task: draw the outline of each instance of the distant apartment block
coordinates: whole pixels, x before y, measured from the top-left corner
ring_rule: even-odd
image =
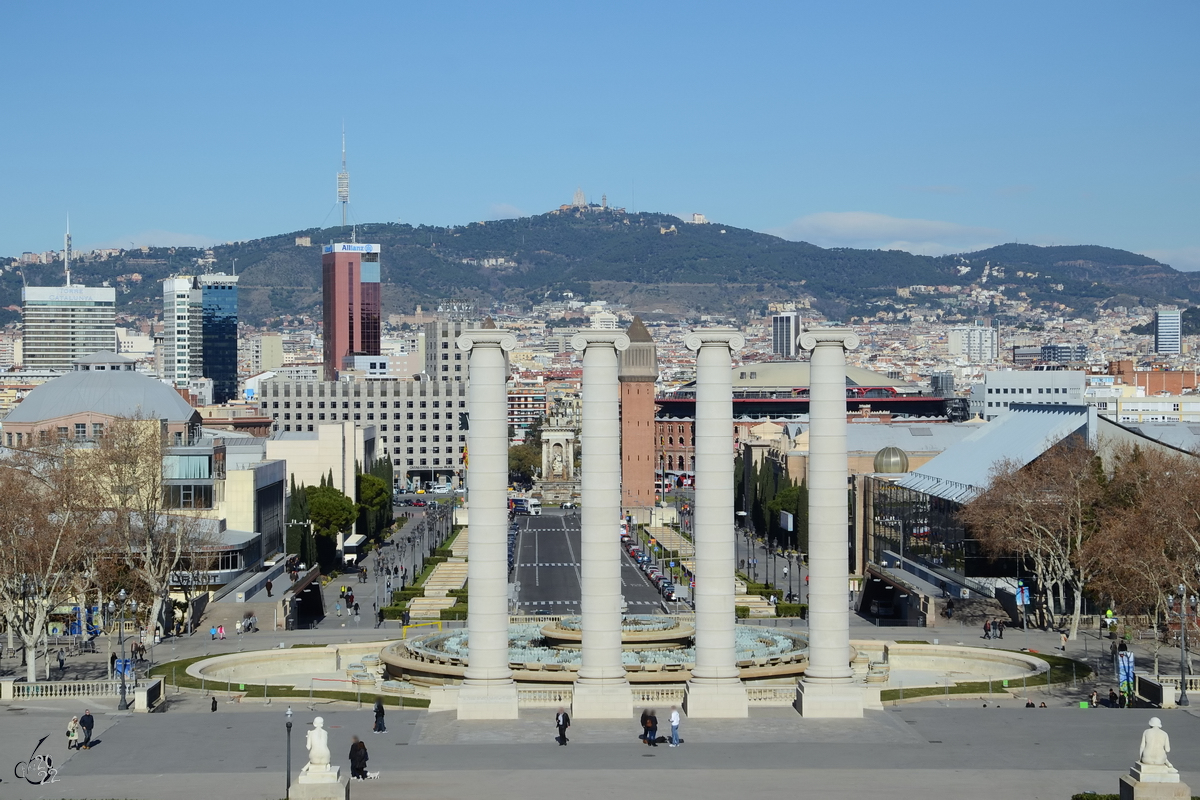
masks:
[[[466,369],[467,355],[456,346],[457,339],[463,331],[478,328],[478,323],[467,321],[436,321],[425,324],[425,373],[431,380],[452,381],[467,381]]]
[[[999,356],[999,338],[997,329],[980,325],[959,327],[950,330],[948,334],[948,351],[951,356],[961,357],[969,363],[980,364],[993,363],[997,361]]]
[[[51,370],[70,373],[77,359],[102,351],[117,351],[115,315],[115,288],[95,288],[73,285],[62,287],[26,287],[22,290],[23,306],[23,363],[28,370]]]
[[[801,330],[801,318],[799,312],[786,312],[771,316],[772,332],[772,353],[787,359],[793,359],[797,357],[798,351],[798,340]]]
[[[1155,347],[1155,352],[1159,354],[1182,354],[1182,313],[1179,309],[1167,308],[1160,308],[1155,313],[1154,331]]]
[[[1084,362],[1088,357],[1088,350],[1087,345],[1082,343],[1070,344],[1057,343],[1042,345],[1040,349],[1040,360],[1045,363],[1061,363]]]

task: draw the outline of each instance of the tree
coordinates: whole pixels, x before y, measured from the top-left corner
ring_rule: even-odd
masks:
[[[163,611],[173,578],[180,569],[211,557],[212,543],[204,533],[200,520],[183,506],[189,502],[204,507],[195,497],[187,501],[168,480],[180,471],[190,469],[179,459],[188,457],[171,455],[160,421],[134,418],[118,418],[109,423],[95,450],[87,454],[90,471],[102,495],[99,503],[108,510],[110,522],[107,545],[124,563],[133,577],[149,595],[149,617],[152,633],[155,624],[167,625]]]
[[[960,511],[960,518],[975,535],[986,552],[994,556],[1015,555],[1032,564],[1044,605],[1053,612],[1053,601],[1057,595],[1059,613],[1065,612],[1064,589],[1069,589],[1074,597],[1068,638],[1076,639],[1083,594],[1094,572],[1096,550],[1092,542],[1100,526],[1100,516],[1106,496],[1106,481],[1097,454],[1083,441],[1074,436],[1057,444],[1027,465],[1002,460],[993,467],[987,489]]]
[[[88,560],[95,552],[101,533],[96,507],[96,487],[87,469],[80,466],[75,452],[66,443],[13,453],[0,464],[0,553],[0,607],[7,626],[18,636],[24,648],[27,681],[36,682],[36,649],[46,635],[48,619],[55,608],[72,600],[80,588],[77,578],[88,573]]]
[[[338,534],[349,530],[357,517],[358,507],[350,498],[330,484],[317,487],[308,487],[304,490],[307,497],[308,511],[317,548],[317,559],[323,565],[332,564]]]

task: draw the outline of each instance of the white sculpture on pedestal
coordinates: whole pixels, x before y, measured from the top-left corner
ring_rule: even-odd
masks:
[[[1179,773],[1168,760],[1167,755],[1170,751],[1170,737],[1162,728],[1161,720],[1157,717],[1152,717],[1149,721],[1149,727],[1143,732],[1140,744],[1138,761],[1130,771],[1131,776],[1139,781],[1147,783],[1179,783]]]
[[[306,733],[306,745],[309,754],[308,763],[302,768],[299,781],[305,783],[314,782],[337,781],[339,769],[331,766],[328,739],[328,732],[323,726],[323,718],[318,716],[313,721],[313,728]]]

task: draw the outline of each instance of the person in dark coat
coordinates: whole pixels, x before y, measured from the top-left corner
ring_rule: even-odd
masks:
[[[374,715],[375,719],[374,730],[375,733],[381,733],[386,731],[384,720],[385,714],[384,704],[381,697],[377,697],[374,706]]]
[[[214,694],[211,700],[211,712],[215,712],[217,709],[217,700]]]
[[[94,725],[94,719],[90,712],[90,709],[85,709],[84,715],[79,718],[79,725],[83,733],[83,743],[79,745],[79,749],[90,749],[90,742]]]
[[[657,746],[657,737],[658,721],[654,710],[650,710],[647,721],[647,743],[651,746]]]
[[[367,769],[368,753],[365,744],[356,736],[352,736],[352,743],[349,753],[349,757],[351,769],[351,779],[367,780]]]
[[[565,746],[569,741],[566,734],[567,730],[570,726],[570,720],[569,716],[563,707],[560,707],[555,718],[555,723],[558,733],[558,741],[560,746]]]
[[[650,713],[648,709],[644,709],[640,716],[640,723],[642,731],[639,737],[645,744],[649,744],[648,733],[649,729],[648,722]]]

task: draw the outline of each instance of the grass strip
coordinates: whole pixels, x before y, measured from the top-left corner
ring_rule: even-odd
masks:
[[[235,692],[249,698],[305,698],[309,697],[354,702],[365,696],[373,703],[376,696],[382,698],[385,706],[428,708],[429,700],[381,693],[373,687],[359,693],[352,691],[315,690],[311,693],[291,687],[248,683],[238,683],[240,688],[233,690],[231,682],[201,680],[187,673],[187,668],[197,662],[216,657],[209,655],[177,660],[161,664],[151,669],[150,676],[163,678],[165,684],[184,688],[209,690],[215,693],[223,691]],[[297,647],[319,647],[324,645],[298,645]]]

